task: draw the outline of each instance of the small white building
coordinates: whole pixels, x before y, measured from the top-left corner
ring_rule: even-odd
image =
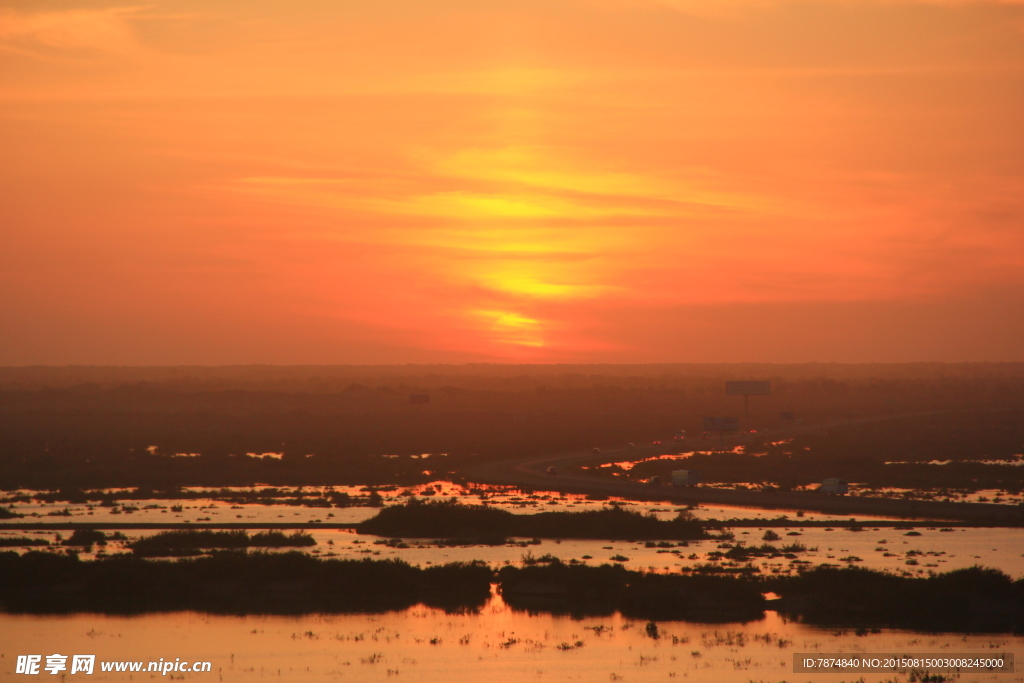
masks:
[[[676,470],[671,472],[671,482],[673,486],[691,486],[700,482],[700,473],[695,470]]]
[[[849,488],[848,481],[836,478],[825,478],[822,482],[818,490],[819,492],[824,494],[839,495],[848,493]]]

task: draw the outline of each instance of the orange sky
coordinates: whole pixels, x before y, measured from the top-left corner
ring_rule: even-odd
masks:
[[[961,0],[380,0],[219,0],[131,3],[0,0],[0,364],[354,363],[504,361],[553,362],[1024,360],[1024,2]]]

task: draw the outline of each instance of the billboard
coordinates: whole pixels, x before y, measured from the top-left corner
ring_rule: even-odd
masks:
[[[704,431],[739,431],[739,420],[735,417],[703,417]]]
[[[726,395],[770,395],[770,382],[766,381],[726,381]]]

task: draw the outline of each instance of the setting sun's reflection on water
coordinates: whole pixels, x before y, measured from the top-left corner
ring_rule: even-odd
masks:
[[[870,635],[821,630],[786,622],[772,611],[756,622],[721,624],[660,622],[654,627],[616,615],[580,618],[512,611],[496,593],[480,612],[452,614],[422,606],[383,614],[311,615],[296,617],[268,616],[219,616],[188,612],[152,614],[132,617],[91,615],[52,616],[0,615],[0,639],[4,644],[0,678],[12,677],[18,654],[96,654],[97,662],[123,660],[212,661],[211,674],[178,674],[179,678],[226,681],[275,680],[298,681],[364,681],[387,680],[458,683],[481,681],[629,681],[677,679],[731,683],[792,680],[793,652],[965,652],[1020,651],[1024,637],[943,635],[888,631]],[[98,667],[91,680],[128,680],[126,673],[102,673]],[[892,675],[856,674],[868,682],[894,679]],[[1012,680],[1003,673],[971,680]],[[160,675],[144,672],[133,677],[146,680]]]

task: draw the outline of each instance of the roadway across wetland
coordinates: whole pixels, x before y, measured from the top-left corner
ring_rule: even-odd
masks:
[[[732,490],[699,486],[677,486],[600,478],[579,469],[614,462],[637,461],[664,453],[664,446],[649,445],[592,451],[582,450],[551,456],[515,459],[482,464],[471,469],[466,475],[472,481],[595,496],[611,496],[640,501],[661,500],[677,505],[708,504],[782,510],[822,512],[828,514],[880,516],[919,520],[923,519],[966,522],[970,524],[1024,526],[1024,509],[1019,505],[972,502],[954,502],[820,494],[813,491],[770,491]],[[728,436],[710,441],[698,440],[695,448],[692,439],[687,444],[695,450],[728,450],[745,443],[744,437]],[[780,438],[827,429],[831,424],[775,431],[772,435]],[[857,422],[872,422],[887,418],[864,418]]]

